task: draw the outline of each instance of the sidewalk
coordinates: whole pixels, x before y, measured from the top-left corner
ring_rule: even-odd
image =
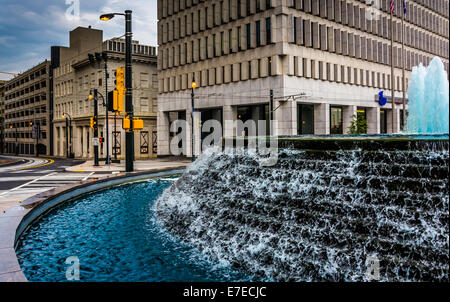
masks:
[[[164,158],[161,158],[145,160],[138,160],[134,161],[134,171],[144,171],[153,169],[172,168],[181,168],[188,167],[191,163],[191,159],[185,159],[173,157],[168,157]],[[66,171],[81,172],[125,172],[125,160],[121,160],[121,164],[112,163],[106,166],[104,161],[100,161],[100,166],[96,167],[94,165],[94,160],[89,160],[84,163],[79,165],[66,168]]]

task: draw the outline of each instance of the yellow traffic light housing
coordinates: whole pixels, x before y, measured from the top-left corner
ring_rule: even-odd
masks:
[[[118,68],[115,73],[116,81],[115,79],[116,89],[120,91],[124,91],[125,89],[125,72],[123,68]]]
[[[125,130],[129,130],[131,126],[130,119],[127,117],[126,116],[123,120],[123,129]]]
[[[133,129],[131,130],[135,131],[139,131],[143,129],[144,127],[144,122],[143,120],[138,118],[134,118],[133,121]]]
[[[90,128],[94,129],[96,126],[97,122],[95,118],[93,117],[91,117],[90,120]]]
[[[124,112],[124,93],[118,90],[114,90],[113,93],[113,110],[118,112],[120,113]]]
[[[115,82],[115,89],[113,93],[113,110],[123,114],[124,110],[124,104],[125,90],[126,92],[125,85],[125,71],[123,67],[116,69],[115,74],[116,79]]]

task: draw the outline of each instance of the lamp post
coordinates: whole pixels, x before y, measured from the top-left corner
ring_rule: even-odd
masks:
[[[66,120],[66,148],[67,158],[72,158],[72,153],[73,155],[72,148],[72,119],[70,115],[66,113],[63,113],[62,118]]]
[[[16,141],[15,146],[15,153],[17,157],[18,155],[18,130],[16,126],[15,131],[16,129],[15,134]],[[13,125],[10,125],[10,129],[13,129]]]
[[[191,84],[191,137],[192,135],[191,141],[192,145],[191,149],[192,155],[192,162],[196,161],[195,160],[194,149],[195,140],[194,135],[194,101],[195,97],[194,90],[197,86],[196,82],[194,80]]]
[[[104,14],[100,16],[100,20],[105,21],[111,20],[116,15],[125,16],[125,35],[126,39],[125,58],[126,62],[125,79],[125,89],[126,87],[125,100],[126,100],[125,109],[128,117],[132,122],[133,118],[132,89],[132,10],[126,10],[124,14],[122,13],[112,13]],[[130,131],[126,132],[126,172],[132,172],[134,169],[133,165],[134,157],[134,133],[131,128]]]
[[[95,89],[94,90],[90,92],[89,99],[94,100],[94,119],[93,117],[94,123],[93,127],[94,131],[94,139],[98,139],[98,91],[99,90]],[[94,146],[94,166],[99,166],[99,158],[98,145],[98,141]]]

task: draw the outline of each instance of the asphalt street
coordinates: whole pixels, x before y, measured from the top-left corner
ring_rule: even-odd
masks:
[[[31,158],[13,157],[0,155],[0,161],[5,160],[15,160],[16,162],[3,165],[0,165],[0,213],[34,195],[66,184],[74,183],[91,178],[96,178],[100,174],[107,174],[112,172],[100,172],[66,171],[66,168],[80,164],[84,162],[80,160],[53,159],[39,158]]]

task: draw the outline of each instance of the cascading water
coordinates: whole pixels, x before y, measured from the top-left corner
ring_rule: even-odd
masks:
[[[212,260],[245,271],[257,280],[280,281],[364,281],[369,268],[366,261],[372,256],[379,260],[379,280],[384,281],[400,281],[449,280],[449,211],[448,179],[449,173],[448,140],[439,142],[426,142],[414,144],[415,148],[398,151],[392,149],[364,151],[360,147],[343,149],[333,148],[303,151],[290,148],[281,148],[277,165],[273,167],[260,167],[257,156],[246,153],[240,154],[205,152],[172,187],[166,190],[155,205],[158,216],[168,231],[200,250]],[[368,146],[379,145],[371,142]]]
[[[409,102],[408,104],[407,133],[449,133],[449,84],[444,66],[440,58],[435,57],[426,69],[421,63],[418,67],[413,67],[408,93]]]

